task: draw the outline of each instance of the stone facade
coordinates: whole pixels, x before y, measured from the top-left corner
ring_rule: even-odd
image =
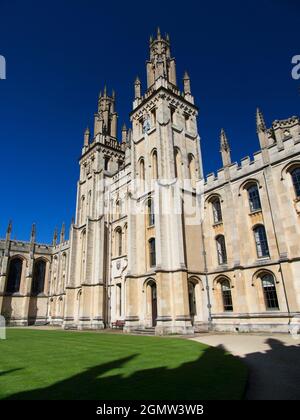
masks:
[[[291,321],[300,315],[300,242],[300,123],[297,117],[276,121],[267,129],[261,112],[257,110],[257,130],[261,149],[251,159],[247,157],[239,164],[231,162],[230,147],[225,132],[221,131],[220,141],[223,166],[219,171],[204,178],[197,120],[198,110],[194,103],[188,73],[183,77],[183,92],[177,85],[175,60],[171,55],[169,39],[158,32],[156,38],[150,38],[150,56],[147,62],[147,87],[143,95],[139,78],[134,83],[134,98],[130,130],[123,126],[121,141],[117,140],[116,94],[100,93],[92,136],[89,129],[85,130],[77,192],[76,217],[70,228],[69,240],[65,240],[64,225],[58,241],[56,232],[51,245],[36,244],[34,225],[29,242],[11,240],[11,223],[4,239],[0,241],[0,311],[12,325],[44,324],[59,325],[64,328],[99,329],[111,326],[117,321],[123,321],[125,332],[155,327],[156,334],[182,333],[187,334],[207,329],[243,331],[289,331]]]

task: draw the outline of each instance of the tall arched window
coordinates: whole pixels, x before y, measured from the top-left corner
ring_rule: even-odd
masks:
[[[116,203],[115,207],[116,211],[115,214],[116,212],[115,216],[117,220],[118,219],[121,217],[121,207],[120,200],[117,200]]]
[[[92,217],[92,194],[91,189],[88,193],[88,216],[91,217]]]
[[[220,235],[216,237],[217,252],[218,258],[218,262],[221,266],[221,264],[226,264],[227,262],[227,257],[226,248],[225,239],[223,235]]]
[[[85,197],[84,194],[81,198],[80,211],[80,224],[83,224],[85,221]]]
[[[300,169],[299,167],[295,169],[291,172],[291,173],[293,184],[295,191],[296,197],[300,197]]]
[[[128,227],[127,222],[124,226],[124,254],[127,254],[127,235],[128,237],[127,233]]]
[[[105,156],[104,159],[104,170],[109,170],[109,166],[110,158],[109,156]]]
[[[193,155],[191,154],[188,155],[188,160],[189,176],[191,180],[192,186],[195,186],[196,175],[195,170],[195,159]]]
[[[121,227],[118,227],[115,232],[115,236],[116,252],[116,256],[121,256],[122,254],[122,231]]]
[[[222,214],[221,203],[219,198],[215,198],[212,202],[213,217],[214,223],[218,223],[222,222]]]
[[[23,260],[20,258],[12,258],[10,262],[9,267],[9,271],[8,275],[6,291],[9,293],[15,293],[19,292],[21,280],[22,272]]]
[[[152,267],[156,265],[156,254],[155,239],[153,238],[152,237],[149,241],[149,256],[150,266]]]
[[[152,153],[152,179],[157,179],[158,177],[158,165],[157,156],[157,152],[155,149]]]
[[[279,307],[276,289],[275,285],[274,278],[271,274],[265,274],[265,275],[261,277],[262,284],[264,295],[266,307],[267,309],[274,310],[279,309]]]
[[[141,158],[139,164],[139,172],[141,187],[143,191],[145,187],[145,165],[144,160],[145,159]]]
[[[149,199],[147,203],[147,210],[148,222],[148,226],[153,226],[155,223],[154,203],[155,202],[151,199]]]
[[[86,232],[87,231],[83,230],[81,236],[81,267],[80,272],[81,278],[81,282],[83,282],[85,277],[85,273],[86,257]]]
[[[35,295],[39,294],[44,292],[45,279],[46,269],[46,262],[40,259],[35,261],[34,266],[33,273],[32,290],[32,294]]]
[[[248,195],[250,208],[251,212],[259,210],[261,210],[261,205],[259,193],[257,184],[253,184],[247,189]]]
[[[231,293],[231,289],[230,284],[228,280],[225,279],[221,281],[221,289],[222,293],[223,305],[224,311],[233,311],[232,297]]]
[[[175,168],[175,177],[179,179],[182,179],[182,167],[181,154],[180,150],[176,147],[174,150],[174,154]]]
[[[253,229],[254,233],[255,240],[257,252],[257,255],[259,258],[264,257],[269,257],[269,251],[266,233],[265,231],[265,227],[262,225],[258,225]]]

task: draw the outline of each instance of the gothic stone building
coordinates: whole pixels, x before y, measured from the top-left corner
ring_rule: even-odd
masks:
[[[100,329],[111,326],[117,321],[124,321],[124,332],[154,328],[157,334],[178,333],[185,334],[207,329],[238,331],[288,331],[292,319],[300,314],[300,125],[297,117],[274,121],[270,128],[266,127],[262,114],[258,109],[256,119],[260,148],[252,160],[247,156],[239,164],[231,162],[230,149],[225,133],[221,131],[221,150],[223,166],[219,171],[204,178],[197,120],[198,111],[191,92],[189,75],[185,72],[182,92],[177,85],[175,60],[171,55],[169,39],[158,32],[155,39],[150,38],[150,56],[147,62],[147,88],[142,95],[140,80],[136,78],[130,130],[123,126],[121,139],[117,140],[117,117],[114,92],[110,97],[106,90],[100,95],[94,119],[93,135],[86,129],[80,162],[80,175],[77,187],[76,217],[70,228],[69,240],[65,240],[64,227],[58,240],[56,233],[52,244],[36,244],[34,226],[29,242],[11,239],[11,223],[7,229],[6,238],[0,241],[0,311],[11,325],[43,324],[58,325],[66,329]]]

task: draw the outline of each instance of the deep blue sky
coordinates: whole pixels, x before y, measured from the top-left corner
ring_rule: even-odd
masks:
[[[291,57],[300,53],[299,35],[300,21],[300,5],[298,0],[222,1],[147,1],[54,0],[48,1],[0,0],[0,54],[5,56],[7,61],[7,81],[0,80],[1,197],[0,206],[0,237],[4,236],[8,219],[13,219],[13,236],[25,240],[29,238],[31,223],[36,222],[39,242],[51,241],[53,229],[63,221],[69,223],[74,213],[78,172],[78,164],[84,128],[91,123],[96,107],[98,93],[105,83],[116,90],[119,129],[131,110],[133,93],[133,82],[137,74],[145,81],[145,61],[148,56],[148,37],[160,25],[161,31],[170,33],[173,54],[177,61],[177,75],[180,82],[185,68],[190,72],[192,91],[200,110],[198,123],[201,136],[205,173],[217,170],[221,165],[219,153],[219,131],[224,126],[231,144],[233,161],[259,150],[255,127],[255,108],[262,107],[268,126],[274,120],[299,114],[300,83],[291,78]]]

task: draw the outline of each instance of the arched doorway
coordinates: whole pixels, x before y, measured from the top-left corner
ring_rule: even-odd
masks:
[[[153,327],[156,326],[157,322],[157,290],[156,285],[154,282],[151,287],[151,292],[152,310],[152,325]]]
[[[192,325],[194,325],[194,319],[197,314],[196,296],[195,289],[196,285],[194,282],[190,281],[188,283],[188,288],[189,304],[189,308]]]
[[[147,322],[148,326],[155,327],[157,323],[157,287],[155,281],[151,279],[147,282],[146,287],[147,310]]]

